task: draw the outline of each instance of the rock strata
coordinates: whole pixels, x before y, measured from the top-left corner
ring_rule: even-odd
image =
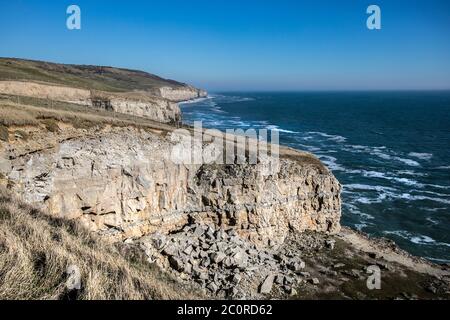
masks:
[[[27,141],[17,138],[12,143],[0,142],[0,168],[7,184],[27,201],[46,210],[53,215],[82,221],[89,229],[117,241],[129,238],[136,238],[155,231],[172,232],[191,221],[232,228],[236,234],[258,245],[280,244],[291,231],[313,230],[334,233],[339,230],[340,208],[340,185],[330,172],[314,163],[303,161],[301,157],[312,157],[298,152],[295,159],[280,157],[281,170],[273,175],[264,175],[260,164],[200,165],[175,164],[169,156],[175,144],[170,137],[159,133],[132,128],[106,127],[102,129],[77,129],[61,123],[57,132],[50,132],[35,128],[26,128]],[[204,232],[206,237],[213,237],[212,231],[197,229],[198,234]]]

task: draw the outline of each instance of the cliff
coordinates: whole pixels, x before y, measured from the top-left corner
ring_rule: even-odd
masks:
[[[235,157],[231,164],[176,162],[173,156],[190,154],[191,147],[179,142],[188,136],[205,150],[216,150],[216,138],[223,138],[223,133],[206,131],[195,137],[190,126],[178,131],[172,124],[179,124],[181,116],[177,101],[205,96],[206,92],[190,86],[137,71],[104,67],[64,65],[0,58],[0,220],[0,283],[13,287],[17,279],[5,278],[18,262],[33,263],[34,251],[39,251],[38,261],[47,261],[56,249],[63,253],[57,265],[44,265],[43,270],[62,273],[63,266],[74,261],[82,264],[85,258],[74,244],[77,236],[91,235],[98,243],[113,242],[123,249],[140,252],[151,266],[178,283],[169,285],[176,291],[177,286],[192,288],[193,297],[210,296],[214,298],[377,298],[384,299],[449,298],[449,269],[409,255],[389,241],[372,239],[340,226],[341,206],[341,186],[331,172],[315,157],[308,153],[280,146],[276,172],[267,169],[273,165],[265,155],[258,154],[254,165]],[[112,291],[111,298],[147,297],[156,290],[156,297],[178,297],[174,292],[162,292],[151,287],[154,279],[147,276],[120,259],[120,271],[129,268],[130,277],[115,279],[114,287],[138,283],[136,277],[142,277],[145,290],[134,287],[121,293],[102,283],[101,297]],[[383,291],[374,291],[367,286],[367,278],[373,268],[381,271],[383,279]],[[236,135],[225,139],[236,151],[241,150],[244,160],[249,160],[249,148],[255,141],[247,138],[245,146],[239,145]],[[32,298],[65,297],[61,283],[51,295],[28,295]],[[9,298],[27,296],[27,290],[7,295],[8,288],[0,286],[0,295]],[[12,243],[28,248],[27,256],[15,257]],[[98,254],[112,260],[118,252],[98,249]],[[76,297],[97,297],[84,286]],[[79,226],[83,233],[66,233],[67,226]],[[21,223],[34,232],[31,239],[28,232],[19,232]],[[31,280],[43,271],[31,269],[27,276]],[[86,271],[82,280],[88,285],[92,280]],[[31,245],[42,240],[42,249]],[[215,154],[216,160],[225,157],[223,153]],[[10,213],[25,210],[19,217]],[[52,239],[65,236],[54,244]],[[117,267],[110,271],[116,275]],[[52,273],[52,279],[60,279]]]
[[[280,173],[268,176],[262,175],[260,165],[198,165],[176,164],[169,158],[175,144],[171,138],[171,130],[160,133],[156,127],[137,128],[106,126],[79,129],[68,123],[56,122],[51,133],[45,125],[19,128],[9,127],[0,148],[0,171],[3,183],[16,193],[21,194],[24,201],[35,205],[57,217],[80,220],[90,230],[100,232],[116,240],[139,237],[157,231],[171,232],[180,229],[193,220],[211,223],[224,227],[231,226],[245,238],[257,243],[266,244],[269,240],[282,242],[290,230],[311,230],[334,232],[339,231],[340,207],[340,186],[331,173],[309,154],[281,148]],[[290,158],[284,158],[284,152],[289,153]]]
[[[181,120],[181,112],[176,102],[207,96],[206,92],[188,85],[171,80],[164,79],[145,72],[108,67],[67,65],[25,60],[0,58],[0,94],[39,98],[55,101],[68,102],[116,112],[135,115],[166,123],[178,124]]]

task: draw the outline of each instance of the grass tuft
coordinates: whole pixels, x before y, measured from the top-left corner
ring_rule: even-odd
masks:
[[[16,199],[5,188],[0,188],[0,299],[165,299],[193,299],[202,297],[191,288],[182,287],[174,280],[146,261],[144,253],[138,247],[121,244],[107,244],[86,231],[76,222],[52,217]],[[78,266],[81,277],[81,290],[69,290],[66,284],[68,280],[68,269],[70,265]]]

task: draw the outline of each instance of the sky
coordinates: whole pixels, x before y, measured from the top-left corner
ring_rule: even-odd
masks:
[[[15,57],[64,63],[104,65],[143,70],[165,77],[192,84],[210,91],[341,90],[391,90],[450,89],[450,0],[368,0],[316,0],[298,1],[276,0],[239,0],[142,1],[86,0],[57,1],[35,0],[0,0],[0,57]],[[66,28],[67,6],[77,4],[81,10],[81,30],[70,30]],[[369,30],[366,26],[367,6],[377,4],[381,10],[381,30]]]

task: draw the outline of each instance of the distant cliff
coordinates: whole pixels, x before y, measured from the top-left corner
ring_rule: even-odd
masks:
[[[68,65],[56,64],[45,62],[0,58],[0,94],[31,97],[79,104],[112,111],[146,117],[153,120],[166,123],[179,123],[181,119],[181,113],[176,102],[207,96],[205,91],[176,81],[164,79],[145,72],[107,67]]]

